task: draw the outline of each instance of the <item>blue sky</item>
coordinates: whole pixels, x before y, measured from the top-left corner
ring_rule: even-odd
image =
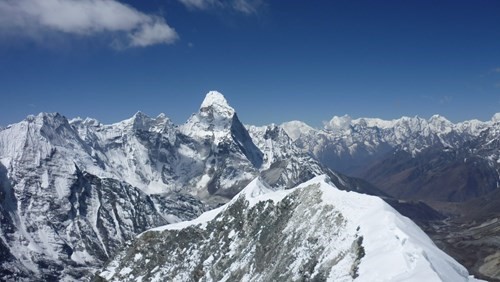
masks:
[[[473,118],[488,120],[496,112],[500,112],[500,1],[491,0],[449,1],[340,1],[200,0],[100,1],[80,0],[77,6],[73,0],[4,0],[0,5],[0,126],[20,121],[29,114],[44,112],[59,112],[68,117],[94,117],[105,123],[112,123],[129,117],[139,110],[151,116],[163,112],[178,124],[183,123],[198,108],[208,90],[221,90],[244,123],[260,125],[298,119],[317,127],[334,115],[348,114],[354,117],[378,117],[386,119],[417,115],[427,118],[436,113],[443,115],[455,122]]]

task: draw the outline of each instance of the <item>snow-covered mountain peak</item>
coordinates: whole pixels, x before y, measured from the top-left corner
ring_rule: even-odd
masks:
[[[333,116],[333,118],[329,121],[324,124],[325,130],[331,131],[348,129],[351,125],[352,119],[349,115],[346,115],[342,116]]]
[[[173,128],[174,126],[170,119],[163,114],[160,114],[157,118],[152,118],[139,111],[130,118],[120,122],[110,125],[110,126],[121,130],[130,131],[148,131],[160,133],[165,132]]]
[[[211,106],[215,104],[227,107],[229,107],[228,103],[223,94],[217,91],[209,91],[206,95],[204,100],[202,103],[200,108],[208,107]]]
[[[445,122],[443,123],[452,123],[449,120],[442,116],[438,114],[434,114],[436,115],[432,115],[429,119],[429,123],[433,123],[437,122],[441,123]]]
[[[492,118],[491,121],[494,123],[500,122],[500,111],[499,113],[495,113]]]
[[[444,133],[448,133],[452,131],[454,126],[454,124],[444,117],[439,115],[433,115],[428,121],[430,128],[436,132]]]
[[[39,144],[43,143],[55,145],[67,144],[71,140],[78,142],[79,138],[65,117],[58,113],[39,113],[37,116],[32,115],[26,116],[26,119],[19,123],[11,125],[7,128],[8,132],[5,132],[6,136],[9,136],[7,142],[19,143],[28,142],[29,140],[29,144]]]
[[[311,133],[316,131],[316,129],[301,121],[295,120],[294,121],[286,122],[281,125],[281,126],[292,140],[295,141],[303,135],[307,135]]]
[[[33,115],[28,115],[25,120],[29,123],[33,123],[41,126],[44,125],[57,124],[66,123],[68,122],[66,118],[60,114],[56,112],[52,113],[48,113],[42,112],[35,116]]]
[[[207,93],[205,98],[200,107],[200,111],[190,117],[186,123],[180,127],[181,132],[184,134],[192,137],[206,139],[211,138],[218,144],[226,139],[231,138],[230,133],[231,129],[235,123],[241,124],[240,123],[233,108],[229,105],[225,98],[220,92],[215,91],[211,91]]]
[[[145,130],[150,126],[148,126],[152,119],[148,116],[140,111],[139,111],[135,113],[131,119],[129,119],[130,122],[134,129],[141,129]]]
[[[202,113],[211,111],[214,115],[216,114],[226,118],[230,118],[234,115],[235,111],[228,103],[222,93],[215,91],[211,91],[207,93],[205,98],[200,107],[200,111]]]

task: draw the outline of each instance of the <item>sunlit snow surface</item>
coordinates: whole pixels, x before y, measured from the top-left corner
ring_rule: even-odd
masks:
[[[249,215],[253,208],[269,207],[270,200],[277,208],[296,200],[295,207],[280,233],[272,235],[283,240],[283,245],[297,238],[308,238],[296,242],[292,252],[287,255],[295,257],[284,272],[297,281],[304,275],[304,266],[313,255],[317,259],[315,268],[308,274],[310,278],[319,275],[328,266],[326,281],[479,281],[470,276],[465,268],[436,247],[426,234],[411,221],[401,215],[379,198],[336,189],[326,176],[319,176],[290,190],[273,191],[258,178],[253,181],[229,203],[217,209],[205,213],[193,221],[177,223],[156,228],[139,235],[139,240],[153,236],[166,236],[171,232],[186,230],[190,232],[207,232],[209,238],[201,242],[190,242],[194,249],[181,251],[191,253],[190,261],[191,267],[195,267],[198,258],[205,274],[201,278],[205,281],[231,281],[232,274],[245,269],[244,281],[266,281],[266,271],[277,271],[269,264],[269,270],[259,271],[252,265],[257,260],[255,250],[258,239],[267,227],[263,226],[256,234],[256,238],[244,238],[240,230],[229,230],[221,231],[206,229],[213,224],[233,218],[231,210],[240,204],[242,199],[246,202],[243,213]],[[174,268],[181,267],[168,264],[149,266],[152,273],[145,273],[137,259],[128,262],[125,257],[143,258],[143,254],[131,252],[117,256],[99,276],[114,281],[123,281],[134,280],[139,277],[158,282]],[[230,239],[229,252],[222,257],[234,263],[222,271],[228,272],[220,279],[209,270],[222,262],[221,258],[215,253],[211,255],[199,253],[205,248],[199,244],[224,244],[210,238],[224,238],[223,232],[229,233],[225,236]],[[358,265],[358,276],[354,279],[350,271],[356,259],[351,253],[353,244],[359,237],[363,237],[362,244],[365,253]],[[276,265],[285,259],[282,255],[275,258]],[[336,226],[332,224],[331,218],[340,219]],[[314,238],[314,246],[306,244],[310,238]],[[191,274],[186,273],[176,277],[189,278]],[[324,251],[320,254],[312,252],[318,248]],[[247,246],[239,246],[243,240]],[[165,253],[169,257],[175,254]]]

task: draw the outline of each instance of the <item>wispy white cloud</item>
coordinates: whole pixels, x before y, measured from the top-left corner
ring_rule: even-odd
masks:
[[[253,14],[257,13],[257,11],[263,3],[262,1],[254,0],[234,0],[232,4],[233,8],[237,11],[247,14]]]
[[[222,7],[222,5],[220,1],[218,0],[179,0],[179,2],[180,2],[188,8],[193,9],[198,9],[202,10],[207,9],[212,7],[216,7],[218,6]]]
[[[227,9],[232,10],[246,14],[256,14],[261,7],[263,6],[264,2],[263,0],[177,0],[190,9],[206,10],[211,9]]]
[[[170,43],[174,42],[178,37],[174,29],[171,28],[162,21],[158,20],[151,23],[147,24],[140,25],[139,29],[129,34],[130,41],[130,45],[133,46],[145,47],[153,44]]]
[[[0,32],[20,35],[28,37],[40,37],[40,33],[59,33],[83,36],[93,36],[98,34],[109,33],[122,35],[120,45],[124,47],[143,47],[158,44],[169,44],[175,42],[178,38],[176,31],[167,24],[164,19],[158,16],[146,14],[132,7],[113,0],[3,0],[0,4]]]

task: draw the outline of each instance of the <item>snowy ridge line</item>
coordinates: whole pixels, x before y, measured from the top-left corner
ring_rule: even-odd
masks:
[[[266,281],[278,273],[291,279],[298,279],[306,274],[311,278],[320,277],[328,281],[479,281],[469,274],[466,269],[442,251],[438,249],[426,234],[410,220],[400,214],[378,197],[338,190],[325,174],[314,178],[289,190],[273,191],[259,178],[255,179],[227,204],[215,210],[207,212],[192,221],[168,225],[149,230],[139,235],[134,248],[121,253],[98,275],[108,281],[134,280],[141,277],[142,281],[154,281],[160,277],[168,278],[177,275],[184,277],[185,273],[176,273],[177,269],[202,267],[200,279],[208,281],[230,281],[234,279],[248,281]],[[280,246],[292,248],[276,252],[280,254],[295,255],[286,269],[272,268],[258,270],[257,250],[267,238],[279,237]],[[250,219],[257,211],[275,217],[281,228],[266,237],[262,237],[268,228],[275,228],[276,224],[269,226],[254,224]],[[152,255],[145,249],[161,247],[154,244],[179,244],[177,248],[167,249],[162,257],[167,257],[151,265]],[[171,242],[164,238],[178,238],[179,234],[189,237],[186,232],[201,234],[200,241],[189,241]],[[179,255],[188,255],[190,260],[173,264],[170,258]],[[221,244],[221,252],[203,253],[212,249],[211,244]],[[316,260],[315,266],[307,271],[302,268],[308,263],[308,259]],[[284,256],[272,257],[274,265],[281,265]],[[232,227],[236,220],[242,224],[241,230]],[[301,238],[290,246],[292,238]],[[287,218],[285,222],[280,221],[280,214]],[[315,242],[313,247],[307,244],[311,239]],[[251,238],[244,234],[255,234]],[[223,252],[226,243],[229,248]]]

